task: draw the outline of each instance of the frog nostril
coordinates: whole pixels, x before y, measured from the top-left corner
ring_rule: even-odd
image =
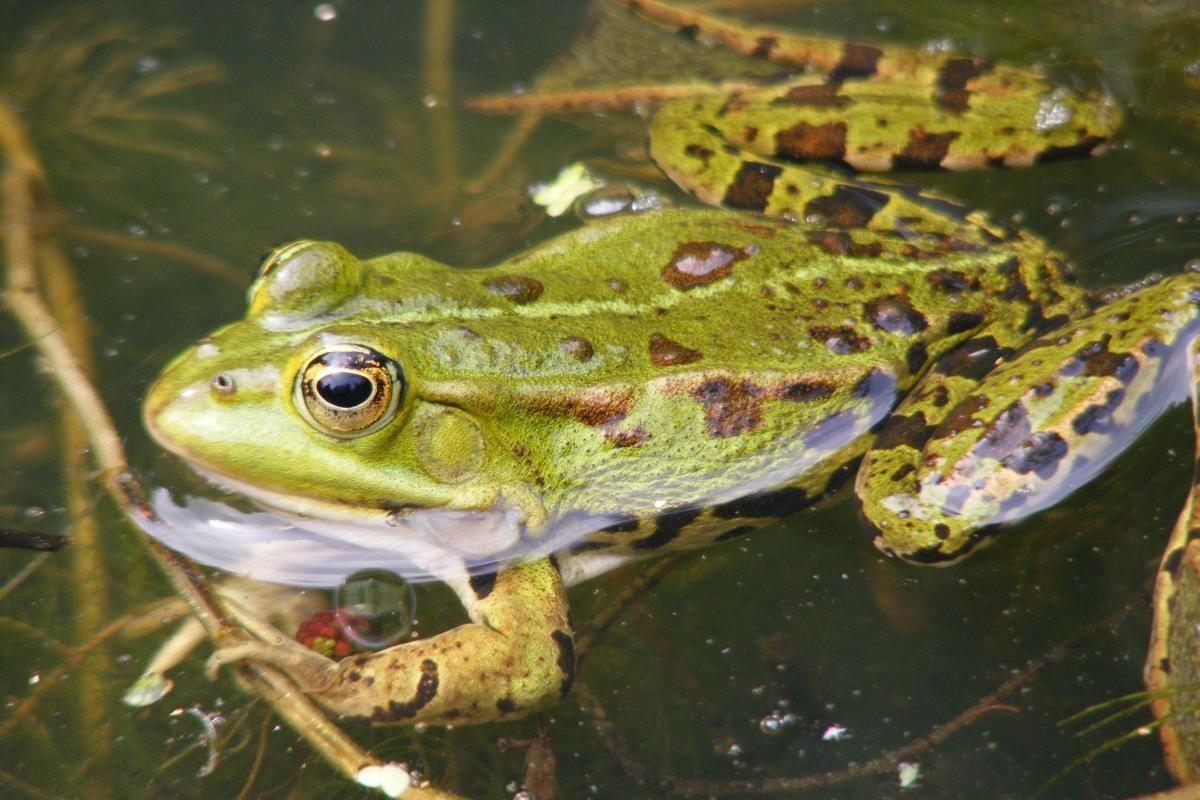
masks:
[[[210,384],[214,393],[222,395],[227,395],[231,394],[235,391],[236,387],[235,381],[230,374],[222,372],[213,376]]]

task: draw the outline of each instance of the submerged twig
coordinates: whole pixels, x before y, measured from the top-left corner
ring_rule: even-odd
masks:
[[[631,747],[617,731],[598,699],[584,683],[577,680],[572,689],[571,694],[583,712],[592,721],[592,727],[605,747],[617,760],[626,773],[640,789],[644,789],[653,783],[658,783],[650,776],[648,771],[636,758]]]
[[[0,600],[2,600],[18,587],[34,573],[53,554],[46,552],[39,554],[30,560],[17,574],[13,576],[2,586],[0,586]]]
[[[672,570],[687,559],[690,554],[680,553],[662,559],[653,564],[624,588],[622,592],[580,629],[576,636],[575,649],[577,660],[582,661],[597,637],[603,633],[635,602],[646,592],[653,588]]]
[[[72,241],[141,254],[155,256],[179,262],[232,284],[242,286],[250,277],[248,269],[244,275],[222,260],[174,243],[134,237],[82,226],[70,225],[62,231],[63,235]]]
[[[71,540],[66,536],[41,532],[22,531],[4,528],[0,528],[0,548],[21,549],[48,552],[54,552],[60,550],[69,545]]]
[[[1132,610],[1133,606],[1126,606],[1105,620],[1086,629],[1075,637],[1056,646],[952,719],[932,729],[929,733],[909,743],[885,752],[878,757],[843,769],[803,776],[793,777],[715,781],[667,778],[664,783],[671,794],[687,796],[699,795],[760,794],[771,795],[787,792],[796,792],[845,783],[858,778],[895,772],[902,762],[911,760],[928,752],[991,711],[1010,708],[1002,704],[1001,700],[1029,683],[1045,669],[1062,661],[1093,637],[1116,627]]]

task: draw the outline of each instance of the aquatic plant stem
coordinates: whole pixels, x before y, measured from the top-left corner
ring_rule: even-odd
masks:
[[[39,198],[48,194],[43,170],[6,98],[0,94],[0,141],[6,166],[0,184],[3,213],[0,223],[4,230],[3,253],[6,270],[4,300],[14,318],[51,368],[51,374],[83,425],[92,456],[100,470],[103,484],[112,500],[130,516],[150,521],[157,518],[130,473],[115,425],[56,321],[43,303],[37,282],[34,224]],[[353,780],[364,767],[382,763],[361,749],[291,684],[283,674],[272,668],[252,663],[237,669],[237,674],[338,771]],[[222,641],[245,636],[223,612],[203,574],[191,562],[144,535],[141,540],[180,595],[185,598],[214,640]],[[449,800],[456,796],[435,790],[413,787],[404,795],[413,800]],[[98,643],[128,621],[125,616],[110,623],[91,640]],[[0,737],[20,718],[21,705],[0,727]],[[80,656],[87,651],[81,647],[75,653]],[[34,692],[26,702],[41,694]]]

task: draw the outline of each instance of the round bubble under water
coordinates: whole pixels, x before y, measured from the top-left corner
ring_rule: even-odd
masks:
[[[344,580],[335,590],[334,603],[338,623],[345,637],[358,648],[368,650],[382,649],[398,642],[410,631],[415,617],[416,595],[412,585],[396,574],[383,569],[367,569],[355,573]]]

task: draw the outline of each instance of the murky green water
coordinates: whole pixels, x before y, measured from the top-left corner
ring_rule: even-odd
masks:
[[[16,100],[50,178],[57,211],[44,220],[72,260],[85,313],[68,316],[91,345],[95,374],[140,478],[148,486],[195,486],[183,468],[154,449],[138,421],[139,400],[150,378],[183,344],[242,313],[242,293],[260,252],[292,237],[335,239],[361,255],[409,248],[465,265],[484,263],[565,228],[527,214],[523,190],[575,158],[613,155],[615,128],[586,120],[547,120],[485,194],[468,197],[460,189],[490,164],[513,122],[461,111],[457,100],[526,85],[570,43],[586,17],[582,1],[450,2],[452,59],[444,71],[432,70],[431,9],[443,3],[332,3],[335,17],[322,22],[309,4],[115,3],[98,12],[73,3],[0,1],[0,91]],[[963,729],[910,757],[922,768],[920,786],[902,791],[891,771],[809,791],[810,797],[1022,798],[1105,740],[1149,720],[1139,716],[1108,732],[1079,739],[1057,723],[1091,704],[1138,690],[1148,626],[1148,580],[1188,482],[1192,444],[1183,409],[1170,414],[1098,480],[1058,507],[1006,532],[993,547],[950,570],[917,570],[883,558],[873,549],[848,495],[733,545],[707,551],[677,568],[600,639],[580,673],[645,775],[726,783],[820,774],[863,764],[950,721],[1049,650],[1132,603],[1136,610],[1053,664]],[[0,527],[84,534],[81,514],[95,521],[98,550],[76,547],[52,556],[0,600],[0,795],[40,797],[297,797],[360,796],[226,679],[204,681],[198,654],[176,673],[176,690],[162,704],[134,712],[117,702],[162,636],[108,639],[58,678],[66,647],[84,642],[109,621],[166,595],[169,590],[93,481],[70,486],[62,466],[75,454],[55,391],[8,316],[0,321]],[[911,44],[945,40],[963,52],[1052,65],[1057,74],[1104,81],[1131,112],[1122,144],[1103,159],[1022,171],[932,176],[922,182],[1035,229],[1067,252],[1091,287],[1131,281],[1200,256],[1200,8],[1188,2],[879,2],[867,3],[747,3],[747,14],[801,28]],[[474,797],[508,797],[520,779],[523,754],[498,740],[530,738],[543,726],[557,756],[560,797],[661,795],[634,780],[591,719],[569,699],[539,719],[446,731],[357,731],[357,739],[379,755],[416,765],[438,785]],[[1125,798],[1170,786],[1151,735],[1075,767],[1045,797]],[[588,620],[644,568],[640,565],[593,581],[571,592],[576,621]],[[171,712],[194,707],[223,716],[228,737],[213,775],[196,778],[206,759],[196,716]],[[205,80],[155,98],[151,119],[124,102],[142,79],[173,74]],[[420,629],[435,632],[461,619],[449,591],[425,588],[419,591]],[[0,585],[31,564],[29,552],[0,551]],[[154,247],[168,242],[217,260],[215,266]],[[847,729],[839,742],[823,738],[833,725]]]

